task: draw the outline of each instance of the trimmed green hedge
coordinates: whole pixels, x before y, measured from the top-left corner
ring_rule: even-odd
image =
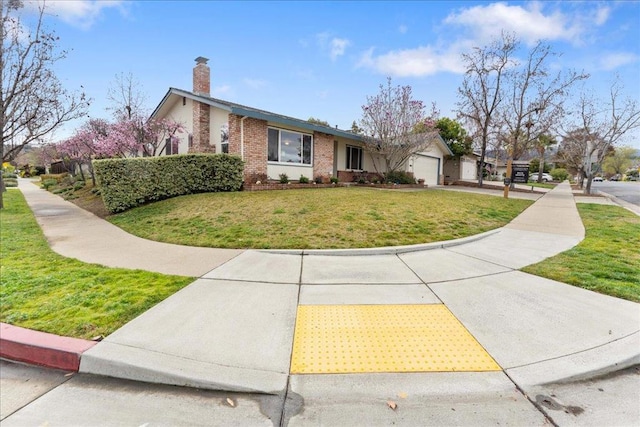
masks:
[[[93,162],[94,170],[101,189],[101,195],[108,210],[113,213],[123,211],[147,203],[187,194],[207,192],[237,191],[241,188],[243,177],[243,161],[238,157],[225,154],[186,154],[171,156],[97,160]]]

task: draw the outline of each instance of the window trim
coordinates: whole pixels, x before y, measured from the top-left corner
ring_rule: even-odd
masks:
[[[267,126],[267,160],[268,164],[272,164],[302,167],[313,167],[314,151],[314,135],[312,134],[284,128],[280,128],[273,126]],[[301,152],[301,162],[285,162],[281,161],[282,147],[282,138],[281,136],[283,131],[300,135],[301,145],[302,143]],[[269,130],[274,130],[278,132],[277,150],[278,160],[269,160]],[[306,136],[310,137],[310,144],[309,163],[304,163],[304,137]]]

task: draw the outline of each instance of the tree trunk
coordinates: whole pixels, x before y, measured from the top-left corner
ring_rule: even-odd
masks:
[[[589,176],[587,179],[587,184],[585,189],[584,194],[588,194],[587,195],[591,194],[591,190],[592,176]]]
[[[3,174],[0,174],[0,209],[2,209],[4,208],[4,204],[3,199],[4,197],[4,193],[6,190],[3,177]]]
[[[540,183],[543,181],[543,173],[545,164],[544,159],[544,154],[540,156],[539,162],[539,166],[538,177],[537,182]]]
[[[481,152],[481,156],[480,161],[478,167],[478,183],[479,187],[483,187],[483,181],[484,163],[486,151],[486,145],[483,144]]]

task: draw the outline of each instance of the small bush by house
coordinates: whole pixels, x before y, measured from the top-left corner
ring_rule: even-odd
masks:
[[[394,171],[392,172],[387,172],[384,176],[386,183],[405,184],[415,184],[416,181],[412,173],[401,171]]]

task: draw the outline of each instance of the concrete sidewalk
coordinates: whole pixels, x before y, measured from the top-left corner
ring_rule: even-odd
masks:
[[[63,256],[80,260],[84,262],[100,264],[105,266],[138,269],[168,274],[198,277],[238,255],[242,250],[188,247],[151,241],[134,236],[59,197],[39,188],[34,182],[20,179],[19,186],[45,235],[52,249]]]
[[[593,407],[576,420],[555,408],[545,409],[558,384],[572,384],[640,363],[640,305],[523,273],[516,270],[571,248],[585,237],[568,183],[548,192],[507,226],[477,239],[462,239],[453,245],[419,245],[405,250],[355,251],[208,251],[190,271],[201,278],[132,321],[81,355],[80,372],[134,380],[226,391],[271,394],[283,397],[282,421],[291,425],[310,425],[453,424],[542,424],[551,418],[564,424],[602,421]],[[501,368],[486,372],[381,372],[310,374],[290,373],[298,317],[303,308],[320,306],[340,309],[355,306],[409,307],[414,306],[445,307]],[[117,233],[96,217],[85,217],[60,199],[34,187],[24,193],[54,250],[86,261],[87,234],[95,241],[105,233]],[[638,393],[615,397],[619,405],[631,408],[625,417],[607,417],[608,424],[633,424],[639,416],[635,408]],[[191,248],[147,242],[146,254],[154,254],[155,248],[177,264],[170,252],[183,253],[186,259]],[[124,260],[139,243],[126,233],[107,242],[116,245]],[[91,252],[90,259],[108,265],[124,263]],[[405,412],[391,411],[383,402],[396,399]],[[349,341],[363,340],[358,325]],[[449,336],[436,337],[445,352]],[[316,330],[336,327],[319,324],[311,324]],[[330,348],[328,342],[318,342],[319,350]]]

